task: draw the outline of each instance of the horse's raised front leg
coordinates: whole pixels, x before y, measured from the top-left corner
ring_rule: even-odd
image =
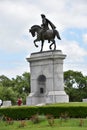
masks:
[[[34,45],[37,47],[39,46],[35,43],[39,40],[35,39],[34,41]]]
[[[44,43],[44,40],[42,40],[41,48],[40,52],[42,52]]]

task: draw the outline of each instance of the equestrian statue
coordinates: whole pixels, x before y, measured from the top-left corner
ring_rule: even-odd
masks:
[[[52,49],[52,45],[54,45],[54,50],[56,50],[55,36],[56,37],[60,40],[61,40],[59,33],[56,29],[55,25],[49,20],[48,20],[44,14],[41,14],[42,22],[41,26],[37,25],[33,25],[29,30],[29,31],[32,35],[34,38],[36,34],[37,36],[38,37],[34,40],[34,44],[37,48],[38,46],[36,43],[36,42],[41,41],[41,50],[40,50],[42,53],[43,49],[44,41],[47,40],[48,40],[48,43],[52,42],[49,47],[51,49]],[[50,24],[51,30],[49,27]]]

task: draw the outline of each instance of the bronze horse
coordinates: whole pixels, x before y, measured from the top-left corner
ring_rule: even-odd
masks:
[[[41,50],[40,50],[42,53],[44,42],[44,40],[48,40],[48,42],[49,44],[51,40],[52,41],[51,46],[50,44],[49,48],[52,49],[51,47],[54,43],[54,50],[56,50],[55,35],[60,41],[61,39],[59,33],[57,30],[45,30],[45,31],[38,25],[33,25],[29,30],[29,32],[32,34],[33,38],[36,34],[37,36],[38,37],[34,40],[34,44],[37,48],[38,46],[36,43],[36,42],[41,41]]]

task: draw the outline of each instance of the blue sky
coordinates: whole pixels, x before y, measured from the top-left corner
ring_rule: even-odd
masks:
[[[36,24],[41,25],[41,18],[40,14],[45,14],[47,18],[51,20],[55,25],[61,36],[62,40],[60,41],[56,39],[57,49],[62,50],[63,53],[67,55],[66,59],[64,61],[64,71],[69,70],[81,71],[84,75],[87,75],[87,0],[56,0],[52,1],[48,0],[43,0],[45,1],[39,0],[36,1],[32,0],[0,0],[0,75],[4,75],[10,78],[14,77],[17,75],[21,75],[25,72],[29,72],[30,71],[28,62],[26,61],[26,57],[31,55],[30,54],[34,52],[38,52],[40,50],[40,43],[38,43],[39,47],[39,48],[35,48],[33,41],[34,39],[28,31],[31,26]],[[49,45],[46,41],[44,45],[44,50],[48,50]]]

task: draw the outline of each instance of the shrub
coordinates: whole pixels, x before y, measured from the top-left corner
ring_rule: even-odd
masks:
[[[12,118],[8,117],[5,116],[4,118],[4,122],[5,120],[8,125],[12,125],[14,122]]]
[[[38,114],[34,115],[29,119],[34,123],[34,124],[39,123],[39,119]]]
[[[80,118],[79,126],[83,127],[82,126],[84,125],[84,121],[81,119]]]
[[[4,116],[9,117],[13,119],[14,120],[20,120],[29,119],[33,116],[31,115],[36,115],[38,112],[38,115],[43,115],[41,114],[47,115],[47,114],[55,116],[53,117],[55,118],[59,118],[61,113],[68,113],[68,116],[71,118],[86,118],[87,116],[87,106],[67,106],[69,105],[65,106],[61,105],[60,106],[56,106],[52,105],[53,106],[47,105],[49,106],[31,106],[33,107],[27,106],[22,106],[18,107],[20,106],[12,107],[4,108],[0,108],[0,115],[6,115]],[[65,116],[67,115],[62,115]]]
[[[54,124],[54,119],[53,115],[46,115],[46,118],[50,126],[53,126]]]
[[[60,119],[66,121],[68,118],[68,113],[64,112],[66,113],[61,113],[60,115]]]
[[[19,129],[21,127],[25,127],[26,125],[26,124],[25,120],[21,120],[19,126],[18,125]]]
[[[30,119],[34,124],[37,123],[41,122],[47,119],[44,117],[46,116],[42,115],[34,114],[36,115],[32,115]]]

